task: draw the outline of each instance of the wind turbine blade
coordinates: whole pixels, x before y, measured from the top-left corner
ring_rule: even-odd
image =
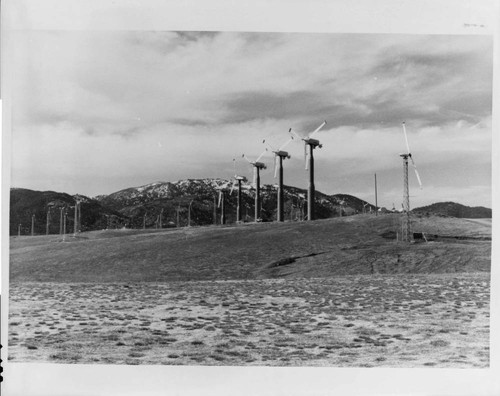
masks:
[[[405,122],[402,123],[404,134],[407,149],[407,153],[410,154],[410,150],[408,141],[407,136],[405,125]]]
[[[264,139],[263,143],[267,144],[267,145],[271,151],[275,151],[273,147],[267,142],[266,143]]]
[[[255,162],[258,162],[267,151],[267,150],[268,149],[264,150],[256,160]]]
[[[244,153],[242,156],[242,157],[247,160],[251,165],[252,163],[245,155]]]
[[[422,185],[420,177],[415,163],[412,157],[410,156],[411,161],[414,168],[415,173],[419,184],[420,189],[422,189]]]
[[[278,150],[279,151],[283,150],[293,139],[293,137],[292,137],[284,143]]]
[[[219,191],[218,203],[218,207],[220,207],[221,203],[222,195],[222,191]]]
[[[278,177],[277,176],[278,166],[278,157],[279,156],[275,155],[274,162],[274,178]]]
[[[234,175],[238,174],[236,172],[236,160],[237,159],[233,158],[233,163]]]
[[[304,139],[300,136],[294,131],[290,128],[289,133],[293,134],[291,135],[300,140]]]
[[[235,178],[234,180],[230,191],[230,195],[231,195],[235,187],[237,181],[236,180]]]
[[[326,125],[327,122],[325,120],[318,128],[308,135],[310,139],[313,135],[314,135],[322,128]]]

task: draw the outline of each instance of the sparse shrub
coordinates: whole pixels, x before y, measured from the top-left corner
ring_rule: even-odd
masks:
[[[133,351],[128,354],[129,357],[138,358],[146,356],[147,355],[141,352],[139,352]]]
[[[450,345],[450,342],[445,340],[439,339],[437,340],[431,341],[430,345],[431,344],[434,347],[445,347]]]

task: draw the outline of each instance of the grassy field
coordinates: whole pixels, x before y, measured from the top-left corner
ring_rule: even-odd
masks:
[[[58,236],[11,238],[9,356],[11,361],[77,363],[196,365],[241,365],[371,367],[487,367],[489,363],[489,313],[491,222],[433,217],[415,219],[414,230],[435,235],[434,242],[406,244],[394,240],[391,233],[398,229],[399,217],[364,215],[302,223],[266,224],[147,231],[121,230],[86,233],[62,242]]]

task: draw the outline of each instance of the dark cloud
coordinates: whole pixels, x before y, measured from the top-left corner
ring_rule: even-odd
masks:
[[[324,106],[322,98],[313,92],[303,91],[287,94],[279,94],[272,92],[246,92],[234,94],[227,99],[224,104],[226,108],[226,115],[221,122],[236,123],[251,121],[258,119],[266,119],[289,120],[304,115],[317,112],[319,108]]]

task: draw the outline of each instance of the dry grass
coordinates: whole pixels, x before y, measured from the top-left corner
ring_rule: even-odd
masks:
[[[368,276],[350,276],[338,278],[203,282],[177,282],[166,284],[80,284],[12,283],[11,288],[11,326],[9,356],[13,361],[43,361],[72,363],[207,365],[340,366],[363,367],[488,367],[489,361],[489,274],[447,274],[443,275]]]
[[[129,230],[89,232],[63,242],[56,236],[50,236],[11,238],[10,263],[10,281],[79,282],[162,282],[200,280],[259,279],[289,277],[323,277],[360,274],[427,273],[490,271],[491,241],[474,239],[447,239],[437,242],[408,245],[381,236],[399,229],[399,215],[372,216],[359,215],[347,217],[299,223],[267,223],[222,227],[207,227],[152,231]],[[491,225],[460,219],[433,217],[415,218],[414,230],[434,234],[471,238],[491,238]]]
[[[125,230],[86,233],[62,243],[56,236],[11,238],[9,359],[22,362],[88,363],[118,364],[323,366],[354,367],[487,367],[489,363],[489,286],[491,222],[421,216],[415,220],[414,230],[447,236],[434,242],[408,245],[386,237],[399,228],[399,216],[366,216],[362,215],[304,223],[262,224],[151,231]]]

